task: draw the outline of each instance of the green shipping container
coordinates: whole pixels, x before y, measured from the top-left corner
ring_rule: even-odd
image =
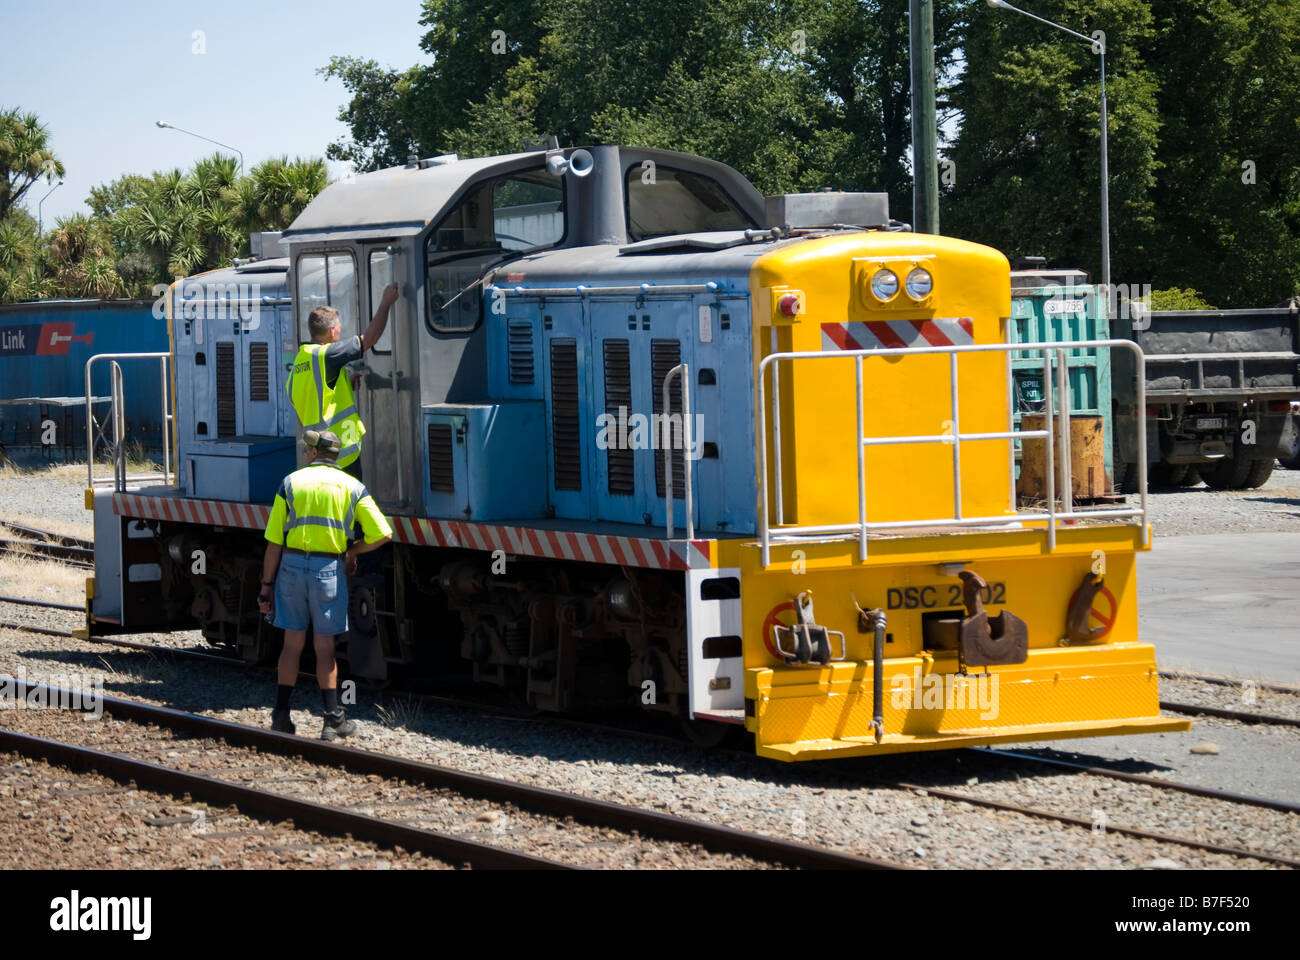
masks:
[[[1090,284],[1082,271],[1030,269],[1011,272],[1012,301],[1010,334],[1012,343],[1109,339],[1108,300],[1102,287]],[[1108,479],[1113,477],[1113,438],[1110,349],[1075,348],[1066,352],[1071,414],[1100,417],[1104,425],[1105,466]],[[1044,395],[1042,354],[1015,351],[1011,352],[1016,426],[1020,427],[1021,413],[1043,413]],[[1054,359],[1052,376],[1056,376]]]

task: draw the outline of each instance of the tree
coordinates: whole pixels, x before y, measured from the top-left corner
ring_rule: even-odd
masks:
[[[1147,54],[1159,82],[1158,103],[1162,126],[1157,155],[1159,173],[1152,195],[1159,217],[1159,244],[1153,250],[1153,273],[1162,285],[1196,287],[1217,303],[1244,307],[1276,302],[1300,293],[1300,111],[1300,0],[1263,0],[1247,4],[1151,0],[1158,35]]]
[[[31,186],[42,178],[51,183],[66,172],[64,166],[48,147],[48,129],[41,124],[36,114],[14,108],[0,112],[0,221],[4,221],[12,208],[21,201]]]
[[[1057,264],[1086,267],[1100,280],[1100,75],[1098,58],[1088,44],[1022,16],[987,10],[972,13],[965,40],[966,67],[951,96],[961,115],[961,129],[946,157],[955,165],[955,184],[943,195],[943,231],[995,246],[1009,256],[1041,254]],[[1111,242],[1113,281],[1150,282],[1144,268],[1152,256],[1156,210],[1151,193],[1159,166],[1156,154],[1160,123],[1156,99],[1157,79],[1143,58],[1156,33],[1147,0],[1041,0],[1033,12],[1086,34],[1105,28],[1109,132]]]
[[[526,138],[552,133],[565,145],[610,142],[693,151],[732,164],[767,192],[833,187],[890,191],[896,204],[908,205],[912,190],[906,161],[910,135],[906,0],[686,0],[668,5],[649,5],[631,0],[426,0],[420,24],[429,28],[420,44],[433,63],[399,72],[371,62],[336,56],[322,72],[343,81],[351,97],[338,116],[350,127],[351,139],[330,145],[329,155],[368,170],[401,163],[408,153],[480,155],[518,151]],[[941,70],[949,70],[960,44],[959,28],[968,2],[941,5],[936,14],[937,61]]]
[[[40,269],[40,251],[37,234],[37,222],[21,208],[14,208],[0,223],[0,302],[12,302],[25,299],[39,298],[42,294],[43,273]]]

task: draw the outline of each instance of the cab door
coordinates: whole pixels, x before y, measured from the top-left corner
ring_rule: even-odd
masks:
[[[389,311],[388,322],[381,337],[362,359],[350,365],[358,410],[366,427],[361,456],[363,480],[378,502],[399,507],[407,507],[417,493],[411,489],[411,464],[406,462],[414,455],[407,440],[415,430],[407,417],[399,386],[407,375],[403,365],[408,362],[409,352],[405,337],[411,326],[409,315],[412,306],[407,297],[400,295]],[[361,325],[362,330],[378,311],[384,289],[392,282],[402,283],[400,252],[397,247],[376,244],[362,248],[366,276],[367,308],[362,314]]]

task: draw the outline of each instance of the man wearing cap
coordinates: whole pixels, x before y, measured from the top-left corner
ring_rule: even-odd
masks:
[[[308,629],[313,630],[318,680],[324,704],[323,740],[335,740],[355,733],[355,722],[347,719],[338,701],[335,637],[347,630],[348,590],[347,575],[356,571],[358,555],[378,549],[391,539],[391,528],[363,484],[340,469],[337,463],[342,441],[332,431],[307,430],[303,436],[308,448],[308,465],[286,476],[275,498],[265,533],[267,544],[258,602],[263,614],[274,612],[274,625],[284,630],[284,643],[279,661],[277,701],[272,714],[272,730],[295,733],[290,714],[291,698]],[[355,522],[360,524],[364,537],[349,544]]]
[[[337,431],[342,443],[337,465],[361,480],[360,448],[365,428],[357,412],[349,378],[342,374],[345,365],[360,358],[377,343],[386,328],[390,309],[399,297],[400,286],[393,282],[385,288],[377,311],[364,332],[345,341],[340,341],[341,329],[338,309],[328,306],[313,308],[307,321],[312,343],[301,345],[294,361],[286,388],[299,419],[305,429]]]

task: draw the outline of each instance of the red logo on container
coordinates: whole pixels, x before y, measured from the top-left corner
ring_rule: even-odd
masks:
[[[36,351],[37,355],[67,355],[72,342],[85,343],[88,347],[93,341],[93,331],[80,335],[74,335],[74,322],[50,322],[42,324]]]

